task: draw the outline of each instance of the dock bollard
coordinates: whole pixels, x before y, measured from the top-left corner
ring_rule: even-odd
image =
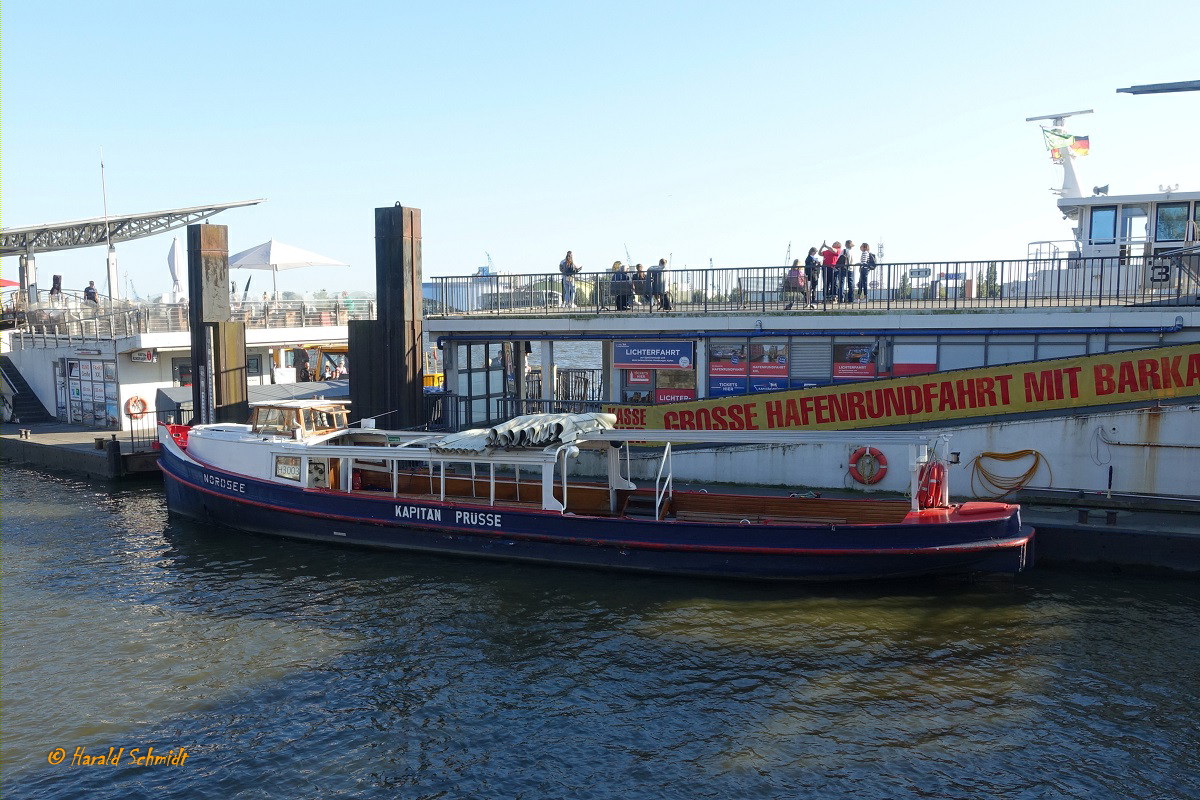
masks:
[[[19,429],[19,438],[22,439],[28,440],[30,437],[31,430],[22,428],[23,429]]]

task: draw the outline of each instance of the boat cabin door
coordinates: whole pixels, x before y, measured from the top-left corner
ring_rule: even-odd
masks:
[[[311,488],[330,488],[330,459],[318,458],[309,458],[308,463],[308,478],[307,485]],[[332,461],[336,465],[336,459]]]

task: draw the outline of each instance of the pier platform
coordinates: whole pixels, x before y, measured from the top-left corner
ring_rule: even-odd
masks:
[[[58,422],[24,424],[16,423],[0,424],[0,459],[33,465],[47,469],[81,473],[94,477],[113,479],[158,472],[157,452],[133,449],[128,432],[109,431]]]

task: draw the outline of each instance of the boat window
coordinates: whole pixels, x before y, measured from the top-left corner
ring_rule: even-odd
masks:
[[[1104,206],[1091,208],[1090,233],[1090,244],[1111,244],[1115,242],[1116,219],[1116,206]]]
[[[1187,223],[1189,203],[1184,202],[1179,203],[1163,203],[1158,205],[1156,209],[1156,218],[1155,237],[1156,241],[1177,242],[1184,240]]]
[[[326,409],[305,409],[305,422],[308,429],[314,431],[327,431],[343,427],[345,413]]]
[[[1143,204],[1122,206],[1121,225],[1121,242],[1144,242],[1148,239],[1149,225],[1147,207]]]
[[[254,432],[275,434],[282,433],[291,433],[292,429],[284,409],[268,407],[259,407],[256,411],[253,427]]]

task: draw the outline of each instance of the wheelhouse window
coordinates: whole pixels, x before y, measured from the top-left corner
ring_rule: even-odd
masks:
[[[333,409],[312,408],[304,410],[304,421],[306,430],[317,434],[329,432],[345,427],[346,412]]]
[[[1122,206],[1121,223],[1121,234],[1120,238],[1122,243],[1129,243],[1144,242],[1148,239],[1149,231],[1149,222],[1148,211],[1145,204]]]
[[[276,434],[290,434],[297,428],[295,410],[270,407],[256,407],[253,412],[251,420],[252,429],[255,433]]]
[[[1115,242],[1116,220],[1116,206],[1092,207],[1089,227],[1091,244],[1111,244]]]
[[[1178,203],[1162,203],[1157,206],[1156,213],[1155,240],[1161,242],[1179,242],[1184,241],[1188,218],[1189,203],[1184,202]]]

